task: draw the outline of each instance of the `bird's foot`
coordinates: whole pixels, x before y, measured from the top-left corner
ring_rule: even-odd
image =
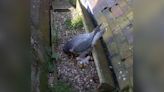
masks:
[[[82,68],[86,67],[89,63],[89,61],[91,57],[89,56],[88,56],[84,58],[78,57],[76,59],[78,62],[79,67],[80,65],[80,68]]]

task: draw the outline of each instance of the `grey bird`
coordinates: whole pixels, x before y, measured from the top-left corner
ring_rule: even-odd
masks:
[[[86,52],[91,49],[96,42],[102,35],[104,32],[105,31],[100,30],[100,28],[102,24],[98,25],[91,33],[86,33],[78,35],[74,37],[70,40],[64,45],[63,50],[65,53],[69,55],[69,54],[73,55],[77,56],[75,55],[79,55],[85,52]]]
[[[66,54],[79,54],[87,50],[91,47],[92,43],[93,40],[95,35],[99,32],[100,32],[100,30],[101,24],[95,28],[91,33],[86,33],[78,35],[74,37],[70,40],[64,45],[63,50]]]

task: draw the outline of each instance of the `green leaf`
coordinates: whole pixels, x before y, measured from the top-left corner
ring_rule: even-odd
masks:
[[[51,58],[57,60],[59,59],[59,55],[57,53],[53,53]]]

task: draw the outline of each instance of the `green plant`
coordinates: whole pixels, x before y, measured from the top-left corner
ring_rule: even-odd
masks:
[[[81,28],[83,27],[83,23],[82,18],[81,16],[78,16],[73,19],[67,19],[65,22],[68,28],[72,29],[76,29]]]
[[[52,87],[50,89],[51,91],[49,92],[72,92],[72,90],[71,86],[70,86],[67,84],[61,81],[58,81],[57,84],[56,84]]]
[[[59,58],[59,54],[54,52],[53,53],[51,57],[53,59],[58,60]]]
[[[57,46],[59,37],[58,33],[58,30],[55,26],[53,29],[52,36],[52,42],[53,42],[55,46],[56,44]]]
[[[48,72],[54,72],[54,66],[53,61],[48,61]]]

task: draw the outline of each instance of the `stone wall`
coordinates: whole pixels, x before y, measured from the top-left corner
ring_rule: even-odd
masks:
[[[82,0],[81,1],[83,5],[90,13],[97,23],[98,24],[103,24],[103,30],[106,30],[106,32],[103,37],[103,42],[104,40],[107,49],[108,55],[107,53],[109,60],[109,65],[112,69],[115,75],[116,79],[116,83],[115,84],[120,88],[118,89],[123,90],[125,89],[133,86],[133,42],[133,13],[131,5],[132,1],[130,0],[85,0],[87,1]]]
[[[50,32],[50,0],[31,0],[31,37],[32,53],[33,57],[32,68],[32,73],[31,78],[32,76],[32,92],[46,92],[48,89],[48,63],[51,59],[51,42],[50,37],[51,39]]]
[[[30,50],[30,24],[29,19],[30,15],[29,8],[29,4],[28,0],[0,0],[0,82],[0,91],[3,92],[30,92],[30,84],[31,80],[30,77],[31,73],[30,68],[31,70]]]

